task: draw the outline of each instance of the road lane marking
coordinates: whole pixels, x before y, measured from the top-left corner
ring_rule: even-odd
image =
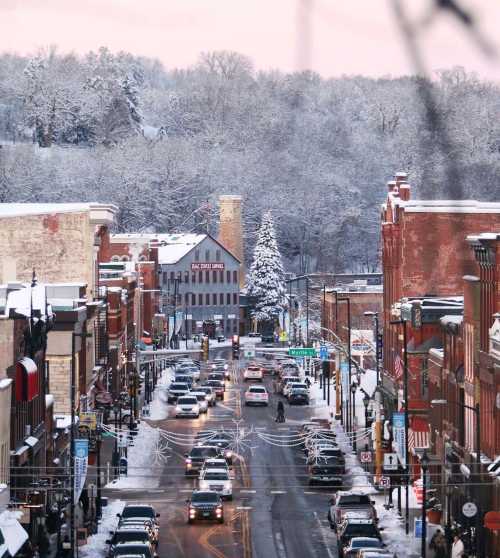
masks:
[[[276,490],[272,490],[271,489],[270,494],[284,494],[288,493],[286,491]]]
[[[239,493],[240,492],[242,494],[255,494],[256,492],[256,490],[246,489],[240,489]]]
[[[248,511],[253,509],[253,507],[249,506],[238,506],[237,505],[236,510],[244,511]]]
[[[286,558],[287,556],[284,544],[282,538],[281,534],[280,532],[276,532],[274,533],[275,545],[279,558]]]
[[[316,511],[314,511],[313,514],[318,524],[321,537],[326,551],[329,558],[334,558],[333,555],[330,550],[328,542],[326,539],[325,535],[323,530],[324,528],[320,520]]]

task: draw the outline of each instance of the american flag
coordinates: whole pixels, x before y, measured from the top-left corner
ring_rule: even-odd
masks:
[[[403,362],[400,356],[398,354],[395,358],[394,364],[395,376],[396,379],[400,379],[403,375],[404,369]]]

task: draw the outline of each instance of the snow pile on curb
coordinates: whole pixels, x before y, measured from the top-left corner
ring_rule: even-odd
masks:
[[[167,368],[163,370],[153,394],[153,399],[149,406],[149,415],[147,418],[154,421],[165,420],[168,416],[168,396],[166,387],[171,383],[172,377],[172,368]]]
[[[139,424],[138,433],[134,438],[134,445],[128,448],[128,476],[117,479],[107,484],[106,488],[118,489],[145,488],[156,488],[159,484],[159,476],[157,468],[154,465],[154,458],[160,439],[160,435],[159,430],[150,426],[144,421]]]
[[[102,518],[99,524],[98,533],[89,537],[88,542],[79,549],[79,554],[81,558],[102,558],[106,553],[107,546],[105,541],[110,538],[109,532],[116,529],[118,521],[116,514],[121,513],[125,505],[125,502],[120,500],[116,500],[111,502],[108,506],[103,508]]]

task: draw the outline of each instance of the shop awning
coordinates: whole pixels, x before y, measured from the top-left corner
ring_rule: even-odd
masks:
[[[417,448],[425,449],[430,447],[430,428],[429,424],[425,418],[417,416],[410,417],[410,427],[408,435],[408,448],[410,452],[414,453]]]
[[[15,512],[5,511],[0,514],[0,528],[1,538],[3,538],[3,542],[0,546],[0,556],[2,556],[6,550],[8,551],[10,556],[15,556],[19,551],[28,539],[28,534],[17,519]]]

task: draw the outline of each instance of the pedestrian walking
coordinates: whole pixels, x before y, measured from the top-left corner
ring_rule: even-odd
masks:
[[[430,542],[429,548],[434,551],[434,558],[446,558],[447,555],[446,540],[443,533],[441,529],[437,529]]]
[[[309,389],[311,385],[311,381],[309,377],[306,377],[305,381],[305,385],[306,384],[308,389]]]
[[[451,558],[463,558],[465,554],[465,548],[463,543],[458,533],[455,533],[454,535],[451,554]]]
[[[285,415],[284,406],[282,401],[279,401],[277,405],[277,415],[276,422],[281,422],[279,423],[285,422]]]
[[[49,556],[50,548],[50,542],[46,530],[42,527],[40,530],[38,537],[38,551],[40,558],[46,558]]]

